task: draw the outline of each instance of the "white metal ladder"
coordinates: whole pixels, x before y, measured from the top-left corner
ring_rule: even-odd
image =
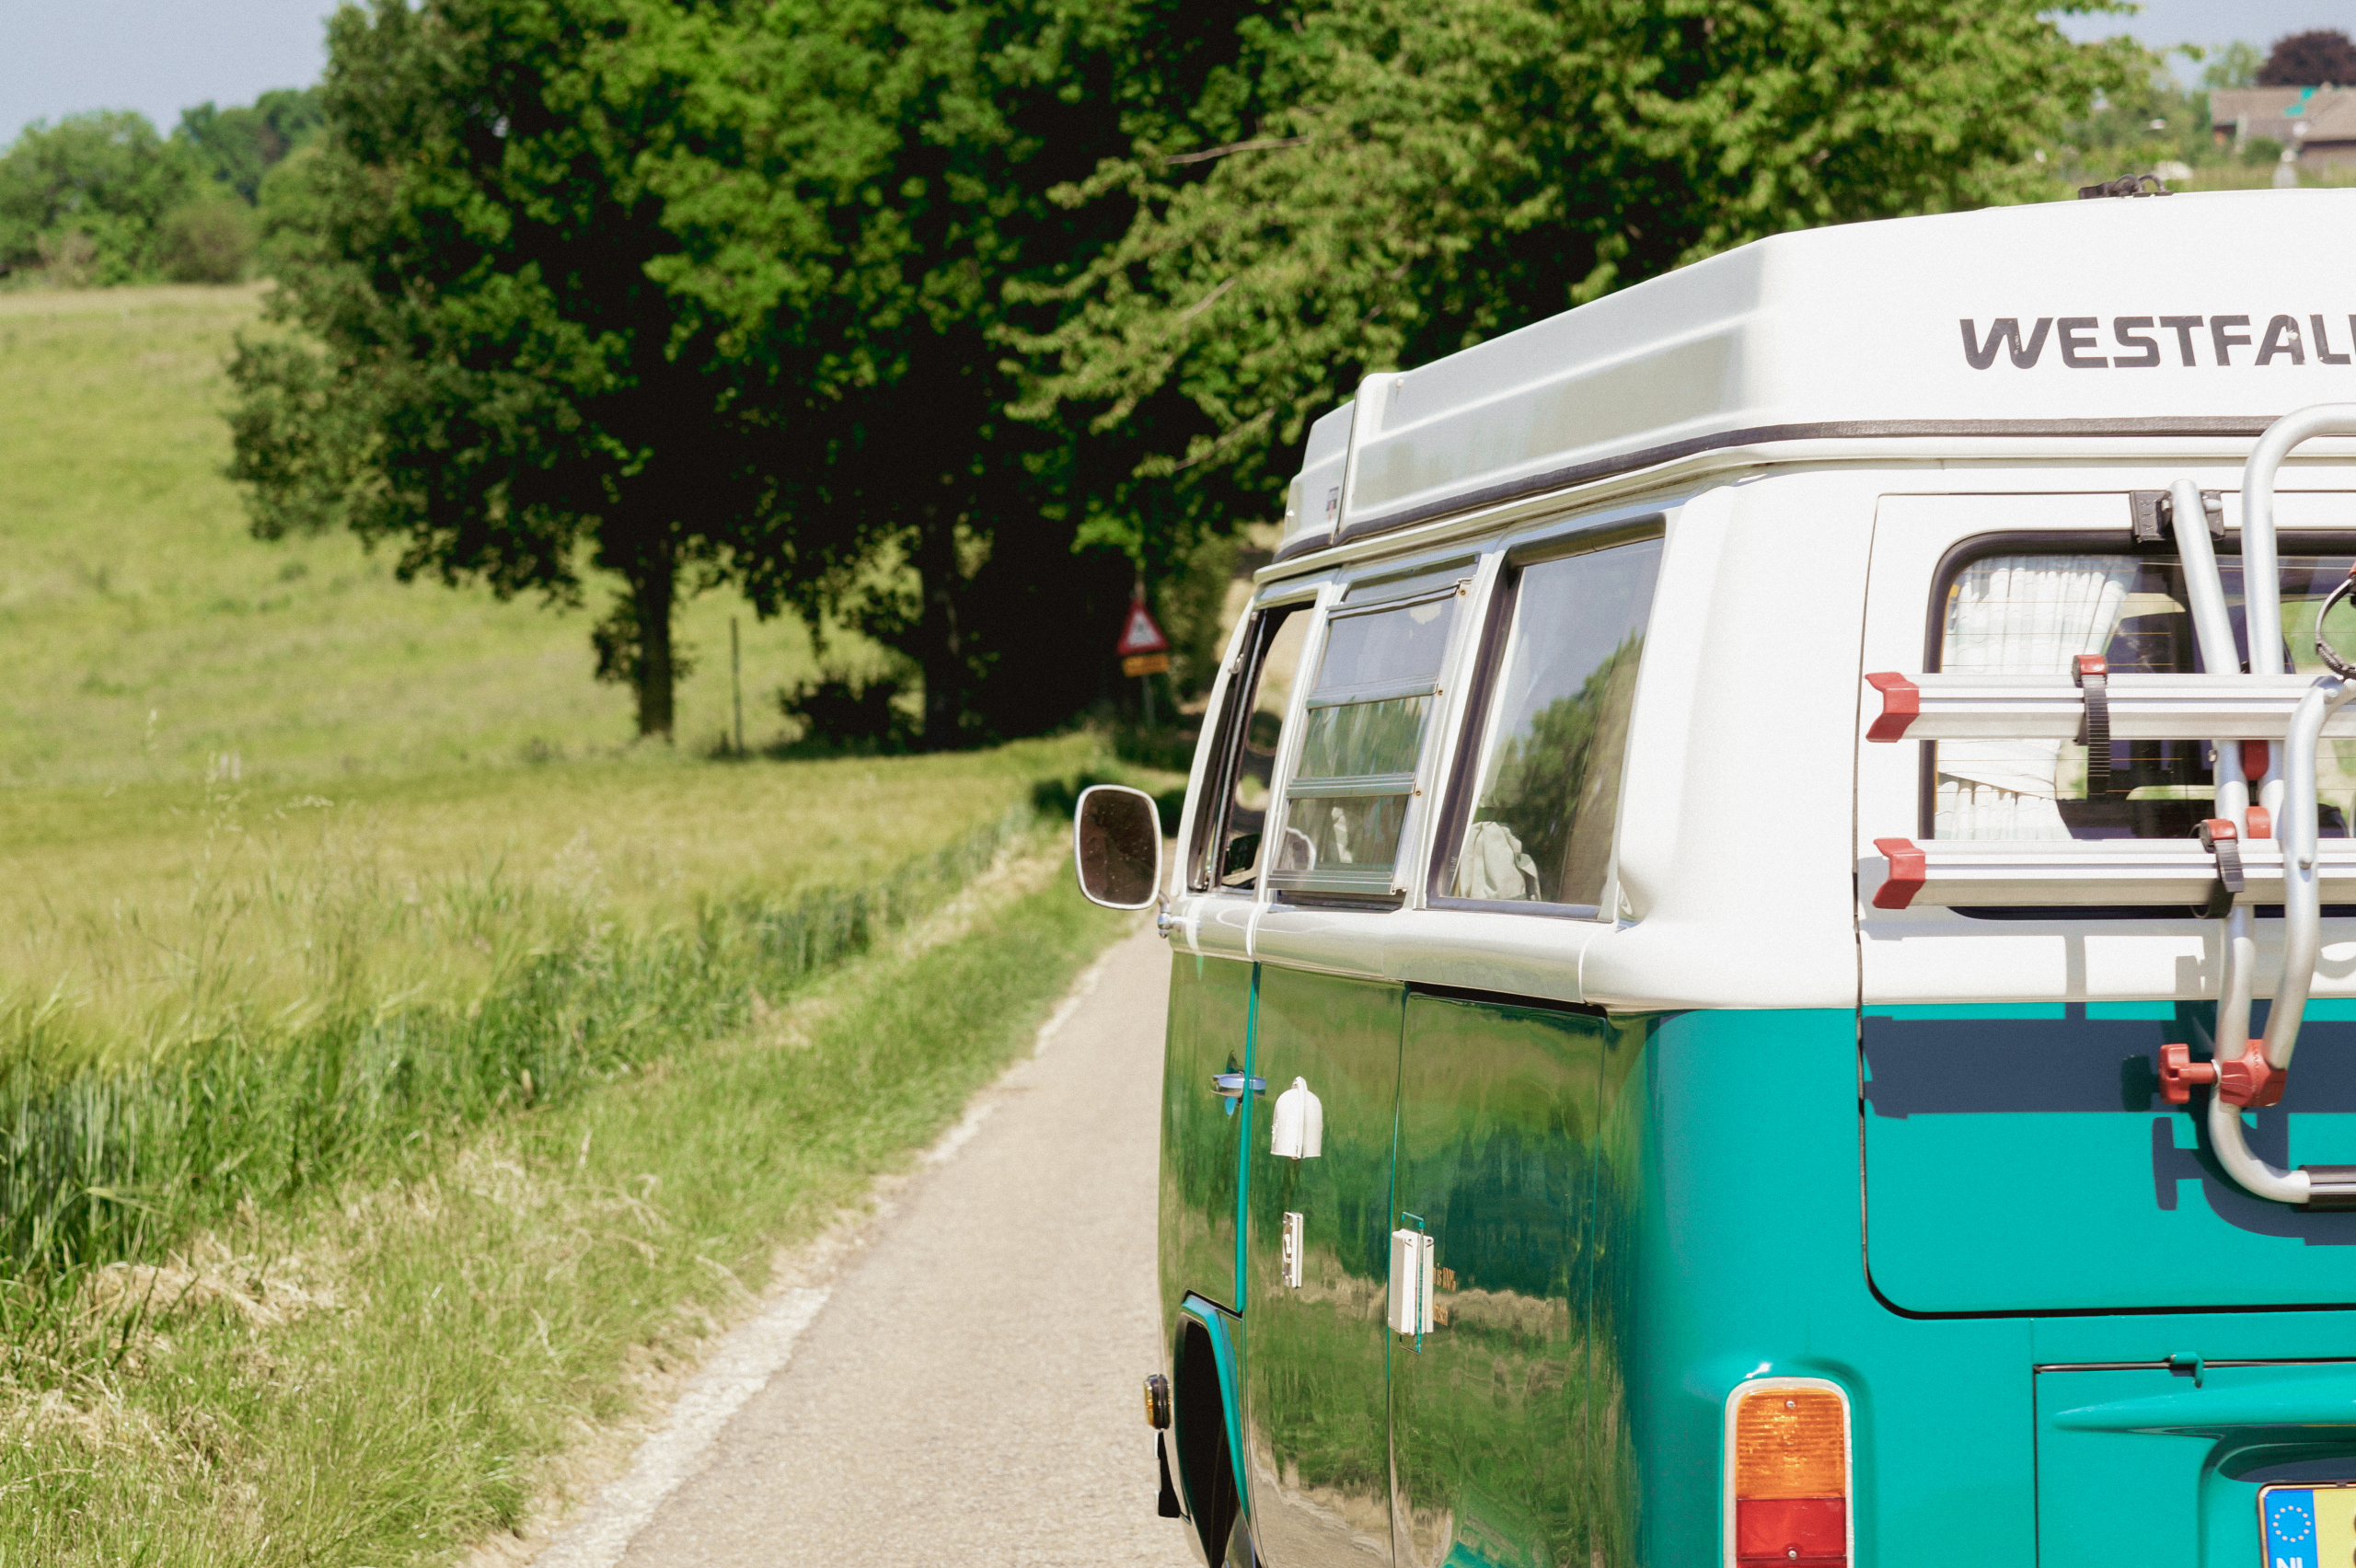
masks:
[[[2248,1149],[2242,1110],[2279,1103],[2315,977],[2323,902],[2356,902],[2356,839],[2318,840],[2316,746],[2324,734],[2356,736],[2356,680],[2336,673],[2309,679],[2286,671],[2281,637],[2280,580],[2273,501],[2275,476],[2290,451],[2315,436],[2356,435],[2356,403],[2300,409],[2275,421],[2258,440],[2244,467],[2242,547],[2249,673],[2237,674],[2240,663],[2198,486],[2180,479],[2171,489],[2176,536],[2203,664],[2215,674],[2109,674],[2099,660],[2081,660],[2078,673],[2014,676],[1871,674],[1865,680],[1880,700],[1866,740],[2083,739],[2108,748],[2108,739],[2205,740],[2215,747],[2215,813],[2200,840],[2045,842],[1874,840],[1889,866],[1875,906],[1977,905],[2206,905],[2223,920],[2223,961],[2212,1059],[2196,1063],[2184,1044],[2165,1045],[2157,1068],[2167,1099],[2186,1104],[2195,1085],[2211,1086],[2207,1125],[2217,1159],[2238,1184],[2262,1198],[2316,1208],[2356,1208],[2356,1165],[2276,1170]],[[2284,908],[2284,962],[2262,1042],[2249,1036],[2255,955],[2252,908],[2276,903]]]

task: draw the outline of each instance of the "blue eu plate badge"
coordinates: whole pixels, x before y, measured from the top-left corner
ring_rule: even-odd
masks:
[[[2356,1563],[2356,1483],[2310,1486],[2269,1486],[2261,1490],[2259,1501],[2265,1568],[2350,1568]]]

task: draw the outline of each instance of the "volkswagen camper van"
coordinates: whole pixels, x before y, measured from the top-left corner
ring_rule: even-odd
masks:
[[[1163,1501],[1207,1562],[1296,1568],[2347,1566],[2356,1561],[2356,712],[2341,650],[2356,655],[2356,190],[2096,199],[1825,228],[1752,243],[1426,365],[1372,376],[1309,432],[1274,563],[1258,573],[1209,705],[1173,849],[1120,790],[1092,791],[1078,824],[1082,886],[1107,902],[1153,909],[1171,951],[1158,1227],[1162,1339],[1149,1392]]]

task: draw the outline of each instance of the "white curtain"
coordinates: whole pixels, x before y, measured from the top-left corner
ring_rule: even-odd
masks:
[[[1946,674],[2069,674],[2074,656],[2105,651],[2139,570],[2134,559],[2117,556],[2022,555],[1989,558],[1966,568],[1950,592],[1941,667]],[[2065,839],[2071,836],[2057,807],[2064,743],[2057,741],[1938,742],[1934,836],[1945,839]]]
[[[1461,852],[1454,894],[1459,897],[1502,901],[1524,901],[1537,898],[1542,886],[1535,862],[1511,830],[1498,821],[1473,823]]]

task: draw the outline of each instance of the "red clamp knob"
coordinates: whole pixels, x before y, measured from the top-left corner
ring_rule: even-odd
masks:
[[[2182,1105],[2189,1101],[2192,1085],[2215,1083],[2218,1070],[2212,1062],[2192,1062],[2189,1045],[2178,1043],[2163,1044],[2160,1051],[2158,1076],[2163,1096],[2169,1103]]]
[[[2226,1103],[2258,1109],[2279,1103],[2287,1082],[2287,1072],[2275,1069],[2266,1061],[2259,1046],[2253,1042],[2240,1057],[2218,1061],[2192,1061],[2186,1044],[2164,1044],[2159,1054],[2158,1075],[2163,1096],[2170,1104],[2187,1104],[2194,1084],[2213,1084]]]
[[[2230,1104],[2252,1109],[2278,1105],[2287,1083],[2287,1072],[2274,1068],[2265,1059],[2258,1046],[2253,1043],[2241,1058],[2215,1064],[2219,1094]]]

